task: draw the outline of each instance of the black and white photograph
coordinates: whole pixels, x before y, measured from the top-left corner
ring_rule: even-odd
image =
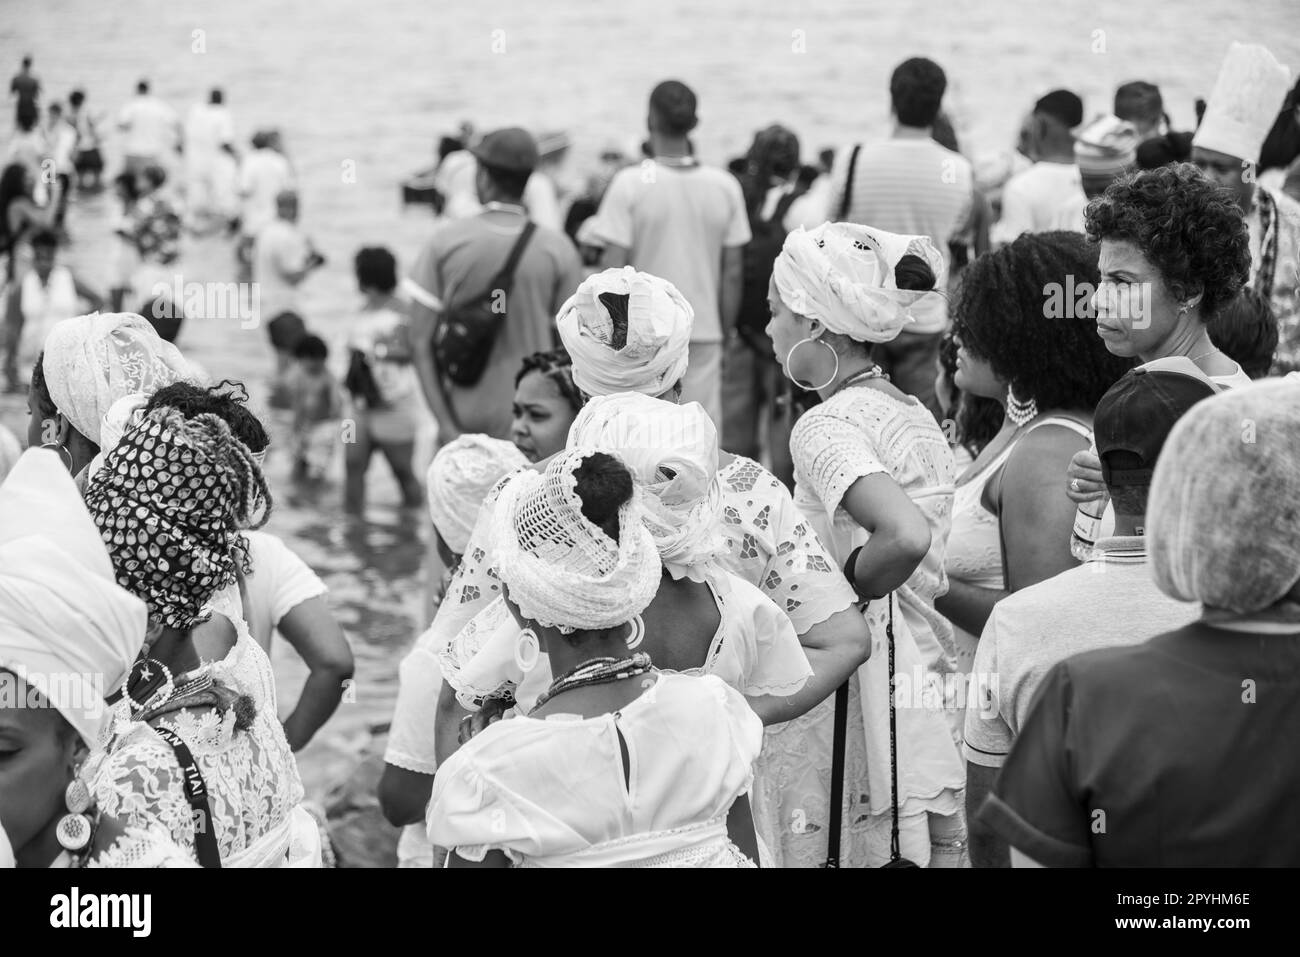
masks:
[[[2,0],[0,66],[9,78],[0,142],[0,869],[310,868],[1171,869],[1095,898],[1098,926],[1229,932],[1252,928],[1251,896],[1193,869],[1300,868],[1300,12],[1295,0],[872,2],[865,0],[431,0],[227,0],[217,3]],[[36,902],[35,925],[151,934],[148,906],[109,906],[113,878],[86,874]],[[960,916],[963,888],[1010,887],[1011,874],[905,892],[933,915]]]

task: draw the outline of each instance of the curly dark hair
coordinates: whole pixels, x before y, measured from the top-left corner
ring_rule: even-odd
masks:
[[[1248,233],[1244,217],[1231,192],[1213,182],[1190,163],[1181,163],[1150,170],[1139,171],[1114,181],[1102,196],[1090,202],[1085,213],[1086,231],[1091,242],[1112,239],[1132,241],[1159,272],[1176,299],[1187,299],[1201,292],[1201,315],[1208,320],[1236,295],[1249,278],[1250,260]]]
[[[158,389],[145,404],[145,415],[160,407],[174,408],[189,420],[203,414],[214,414],[226,422],[232,434],[255,454],[269,447],[270,438],[263,424],[247,405],[249,396],[245,386],[236,380],[226,379],[212,386],[201,386],[186,382],[177,382]]]
[[[1269,299],[1255,290],[1248,287],[1243,289],[1213,317],[1207,328],[1213,344],[1241,366],[1244,372],[1253,380],[1268,376],[1274,360],[1279,340],[1279,326]]]
[[[1087,283],[1095,287],[1099,278],[1097,249],[1079,233],[1058,231],[1023,235],[1010,244],[975,259],[966,270],[953,310],[953,330],[967,350],[991,363],[995,375],[1009,383],[1020,401],[1034,400],[1040,409],[1092,409],[1109,387],[1134,365],[1135,360],[1112,355],[1097,334],[1091,309],[1067,309],[1064,318],[1047,318],[1048,289],[1053,283],[1065,287]]]
[[[554,382],[560,394],[569,404],[574,412],[580,411],[585,403],[584,397],[573,381],[572,374],[572,361],[566,350],[561,347],[551,351],[534,353],[524,358],[515,378],[515,387],[528,374],[535,371]]]

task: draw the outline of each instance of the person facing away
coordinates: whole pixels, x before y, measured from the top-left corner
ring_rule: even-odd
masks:
[[[228,218],[232,213],[233,197],[229,196],[231,172],[235,160],[233,120],[221,89],[212,89],[207,103],[196,103],[191,107],[185,123],[185,158],[188,206],[198,214]]]
[[[1116,90],[1113,105],[1113,114],[1116,118],[1132,124],[1136,131],[1139,143],[1162,136],[1167,132],[1168,120],[1164,112],[1163,101],[1159,88],[1155,85],[1144,81],[1132,81],[1120,85]]]
[[[1208,327],[1212,343],[1227,356],[1241,366],[1243,372],[1254,381],[1270,375],[1278,345],[1278,324],[1268,300],[1253,289],[1245,287],[1212,318]]]
[[[181,146],[181,121],[173,108],[151,92],[148,80],[140,80],[136,87],[136,94],[119,112],[117,127],[124,136],[123,149],[127,170],[136,171],[151,163],[166,164],[169,159]]]
[[[298,288],[310,274],[324,264],[325,260],[298,225],[300,205],[297,193],[287,189],[276,197],[276,218],[260,229],[255,242],[253,276],[258,285],[258,308],[260,320],[265,323],[268,335],[276,355],[276,379],[277,387],[292,364],[293,350],[305,333]]]
[[[76,131],[76,151],[74,164],[79,188],[100,189],[104,164],[100,148],[100,138],[97,119],[85,105],[86,96],[83,90],[73,90],[69,97],[68,121]]]
[[[1290,730],[1300,725],[1300,509],[1300,384],[1291,376],[1220,394],[1197,403],[1172,429],[1156,466],[1147,509],[1147,543],[1154,582],[1170,598],[1199,604],[1200,619],[1137,644],[1089,651],[1058,663],[1047,672],[981,815],[982,822],[1012,846],[1012,866],[1133,867],[1294,867],[1300,864],[1300,830],[1294,827],[1296,794],[1300,792],[1300,763],[1290,759]],[[1257,441],[1243,441],[1243,422],[1253,425]]]
[[[894,127],[890,137],[840,151],[831,174],[833,184],[825,219],[854,223],[902,235],[926,235],[940,251],[944,261],[937,288],[945,290],[951,263],[950,243],[962,241],[971,228],[975,207],[974,178],[970,161],[932,138],[946,88],[946,76],[940,65],[928,59],[917,57],[903,61],[891,75],[890,94]],[[878,350],[883,369],[903,392],[915,396],[937,414],[933,370],[948,314],[942,300],[934,304],[929,320],[915,323]]]
[[[545,472],[523,469],[505,483],[493,519],[493,535],[510,614],[532,639],[532,654],[547,653],[555,679],[529,715],[490,725],[465,744],[436,773],[427,819],[431,843],[452,849],[447,866],[546,866],[754,867],[758,849],[748,799],[763,727],[742,696],[713,675],[698,677],[658,672],[646,654],[632,651],[635,621],[660,586],[661,562],[651,533],[642,523],[642,504],[629,471],[613,455],[590,449],[572,449],[551,461]]]
[[[62,229],[67,208],[72,180],[75,170],[75,157],[77,134],[75,127],[65,118],[62,105],[56,102],[50,104],[47,110],[47,122],[45,133],[49,158],[53,163],[56,182],[53,201],[55,208],[54,225]]]
[[[1102,116],[1093,121],[1080,131],[1074,143],[1074,155],[1081,179],[1081,188],[1063,201],[1057,213],[1053,228],[1078,232],[1085,232],[1084,210],[1090,201],[1102,195],[1109,184],[1135,167],[1139,134],[1134,125],[1115,116]]]
[[[1083,121],[1083,104],[1079,97],[1068,90],[1059,89],[1049,92],[1037,101],[1032,112],[1029,133],[1029,154],[1034,161],[1032,166],[1011,178],[1003,188],[1001,218],[991,229],[990,238],[994,246],[1007,244],[1024,232],[1044,232],[1052,230],[1060,207],[1068,198],[1082,188],[1079,169],[1075,162],[1073,130]]]
[[[10,95],[15,98],[17,125],[21,126],[26,121],[35,120],[39,113],[39,100],[41,89],[40,81],[32,71],[32,56],[23,56],[20,71],[11,79]]]
[[[355,275],[365,303],[348,336],[349,368],[343,384],[349,393],[348,416],[355,423],[356,435],[345,447],[346,484],[345,507],[350,511],[360,511],[364,505],[366,473],[374,450],[381,451],[398,482],[405,506],[418,506],[422,500],[421,487],[413,472],[414,445],[424,417],[418,380],[413,363],[409,319],[402,303],[396,298],[397,266],[392,252],[379,246],[360,249],[354,260]]]
[[[520,128],[506,128],[487,134],[472,151],[477,161],[476,186],[482,206],[481,213],[440,223],[419,254],[403,290],[412,298],[411,323],[414,361],[425,400],[437,420],[440,444],[466,433],[481,433],[504,439],[510,430],[514,374],[524,356],[555,346],[554,317],[581,280],[582,268],[576,249],[564,234],[536,223],[531,236],[523,237],[529,217],[523,203],[524,189],[539,159],[534,137]],[[487,345],[486,365],[477,380],[466,385],[452,380],[435,354],[434,345],[443,323],[456,315],[458,309],[489,300],[491,315],[500,318]],[[509,293],[492,288],[521,239],[524,243],[513,273]]]
[[[1009,865],[1005,843],[978,824],[978,812],[1027,715],[1036,689],[1049,668],[1075,654],[1093,649],[1134,644],[1193,621],[1200,614],[1197,605],[1166,596],[1156,586],[1146,559],[1145,520],[1150,484],[1161,449],[1176,421],[1199,401],[1215,394],[1212,385],[1189,375],[1139,368],[1129,372],[1104,394],[1094,416],[1095,441],[1115,510],[1114,535],[1097,540],[1091,557],[1084,563],[1009,596],[995,605],[981,636],[973,668],[978,705],[966,707],[963,751],[967,762],[966,806],[971,826],[972,863],[977,867]]]
[[[43,349],[46,336],[55,323],[82,313],[99,311],[103,300],[66,266],[56,264],[59,239],[54,229],[39,229],[32,235],[33,267],[21,280],[10,285],[5,296],[4,331],[1,362],[11,391],[26,390],[18,381],[19,370],[29,370]]]
[[[1200,126],[1192,139],[1192,162],[1214,181],[1228,189],[1246,217],[1250,256],[1250,284],[1262,295],[1268,296],[1279,325],[1279,345],[1273,373],[1280,374],[1300,370],[1300,203],[1284,192],[1270,190],[1256,183],[1256,169],[1266,137],[1287,94],[1291,73],[1263,46],[1233,43],[1224,61]]]
[[[293,188],[295,177],[286,156],[274,148],[274,139],[268,131],[258,131],[251,139],[252,149],[241,159],[238,186],[241,199],[240,224],[241,247],[251,247],[262,228],[276,219],[278,197],[285,191]]]
[[[723,343],[737,323],[743,290],[743,251],[751,236],[741,185],[727,171],[700,164],[692,154],[688,136],[698,123],[696,94],[684,83],[669,79],[657,85],[651,93],[647,119],[652,157],[615,175],[603,197],[591,228],[604,246],[602,266],[607,269],[628,265],[672,282],[695,310],[688,365],[682,391],[683,402],[699,401],[716,424],[723,421],[721,390]]]

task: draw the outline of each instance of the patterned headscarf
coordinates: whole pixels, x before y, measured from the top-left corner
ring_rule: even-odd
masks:
[[[232,435],[226,421],[209,413],[187,419],[176,409],[159,407],[146,416],[106,455],[104,468],[89,478],[85,501],[111,556],[119,584],[148,603],[151,618],[183,631],[202,619],[199,612],[218,590],[235,582],[237,562],[245,562],[246,544],[238,530],[263,525],[270,511],[270,496],[262,473],[248,448]]]

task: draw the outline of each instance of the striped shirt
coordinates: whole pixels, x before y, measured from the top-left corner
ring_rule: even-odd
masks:
[[[858,153],[847,214],[840,216],[852,147],[839,154],[834,165],[828,219],[872,226],[894,233],[929,236],[941,252],[946,266],[949,260],[948,241],[961,238],[970,226],[973,195],[973,171],[968,159],[927,138],[894,138],[863,145]],[[938,287],[943,288],[942,276]]]

